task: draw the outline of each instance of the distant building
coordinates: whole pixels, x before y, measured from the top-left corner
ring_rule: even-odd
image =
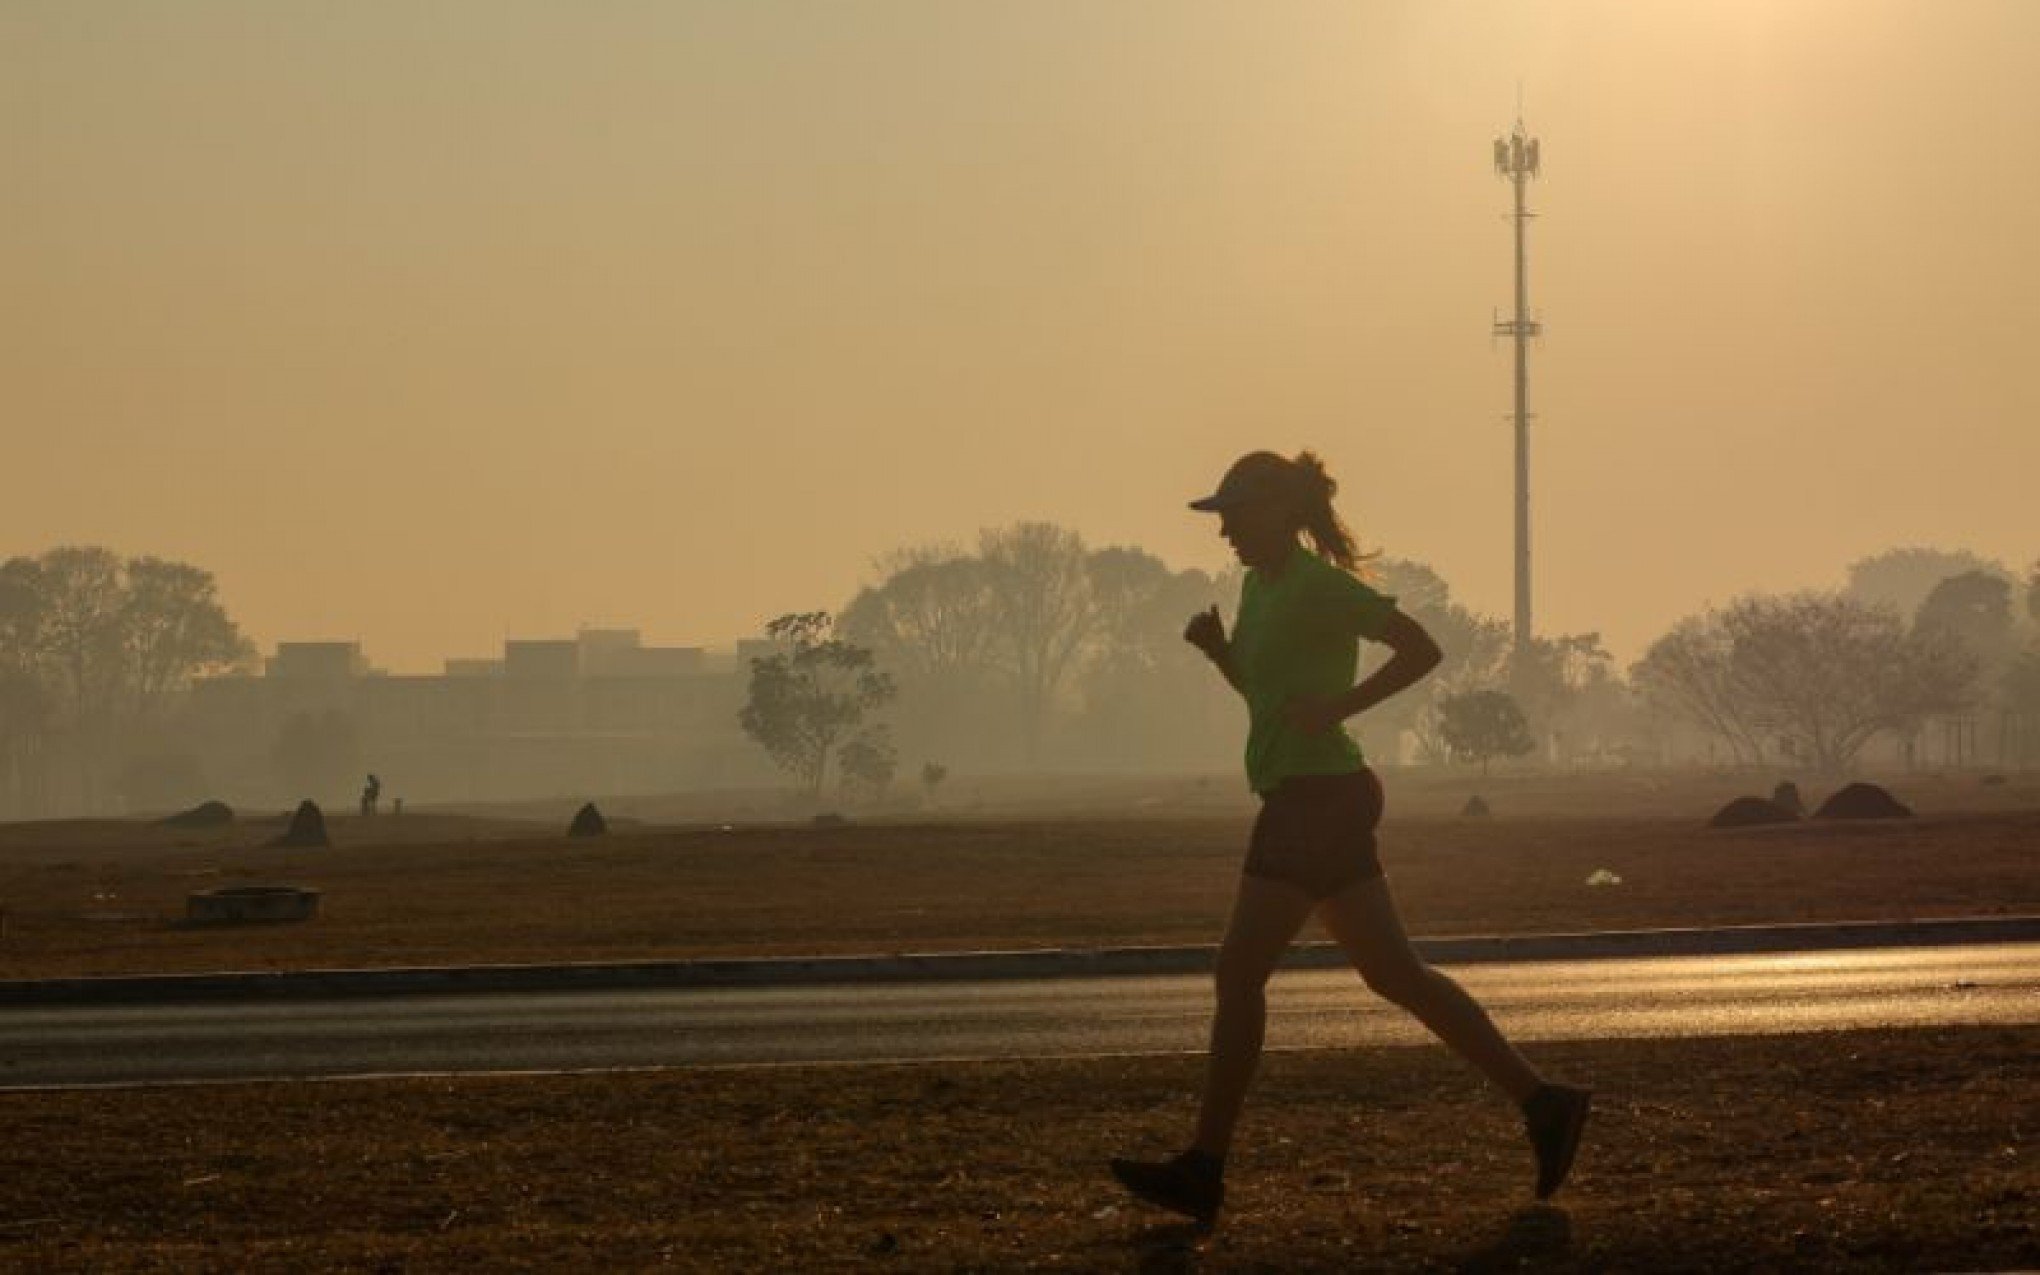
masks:
[[[590,677],[647,677],[696,675],[707,671],[704,649],[697,647],[646,647],[641,644],[639,632],[633,629],[582,629],[579,635],[580,668],[583,675]]]
[[[358,642],[323,641],[319,642],[285,642],[278,645],[276,655],[265,661],[266,675],[271,678],[334,680],[364,676],[370,670]]]
[[[230,803],[271,804],[304,796],[338,802],[350,793],[285,792],[275,754],[286,721],[308,713],[356,743],[360,766],[383,775],[389,792],[411,802],[614,795],[769,781],[769,762],[736,724],[748,685],[748,664],[713,659],[700,647],[644,647],[636,629],[584,629],[575,639],[508,640],[500,659],[451,658],[439,676],[392,676],[372,670],[356,642],[283,643],[265,665],[266,675],[204,678],[193,687],[187,724],[211,789]]]
[[[512,678],[570,679],[580,675],[581,646],[576,640],[513,640],[505,643],[503,664],[505,675]]]

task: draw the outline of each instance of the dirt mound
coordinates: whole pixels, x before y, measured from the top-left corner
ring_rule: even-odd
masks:
[[[1775,788],[1771,798],[1772,802],[1788,811],[1796,817],[1804,816],[1806,812],[1805,803],[1795,782],[1788,780],[1780,782]]]
[[[224,826],[233,822],[234,812],[227,804],[216,800],[209,800],[197,806],[161,819],[158,823],[163,826],[183,828],[200,828]]]
[[[1879,785],[1858,782],[1847,785],[1829,797],[1815,813],[1814,818],[1841,819],[1902,818],[1911,816],[1913,812]]]
[[[605,835],[608,830],[608,823],[593,802],[587,802],[577,811],[567,830],[568,837],[592,837]]]
[[[1776,800],[1754,796],[1741,796],[1727,803],[1710,819],[1708,826],[1712,828],[1731,828],[1795,822],[1800,816]]]
[[[284,833],[269,843],[271,847],[311,848],[328,848],[330,844],[322,811],[313,801],[302,800],[291,817],[289,825]]]

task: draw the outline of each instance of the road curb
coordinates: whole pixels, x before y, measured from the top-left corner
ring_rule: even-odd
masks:
[[[1216,949],[1211,945],[1171,946],[515,965],[304,970],[0,980],[0,1007],[336,998],[403,995],[779,986],[881,982],[930,982],[1198,973],[1211,969]],[[1571,933],[1420,938],[1413,941],[1427,961],[1444,965],[1733,954],[2040,941],[2040,915]],[[1298,943],[1284,963],[1288,968],[1327,968],[1344,964],[1333,943]]]

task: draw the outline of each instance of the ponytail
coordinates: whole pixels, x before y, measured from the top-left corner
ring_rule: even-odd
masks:
[[[1337,483],[1327,472],[1321,459],[1309,451],[1302,451],[1291,463],[1296,498],[1295,509],[1300,528],[1309,538],[1320,555],[1347,571],[1356,571],[1362,559],[1352,532],[1338,515],[1331,502],[1337,491]]]

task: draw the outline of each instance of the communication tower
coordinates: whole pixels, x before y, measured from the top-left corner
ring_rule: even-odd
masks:
[[[1530,340],[1541,333],[1541,323],[1530,316],[1527,282],[1526,230],[1533,213],[1526,208],[1526,188],[1540,173],[1539,141],[1527,135],[1520,116],[1511,135],[1493,142],[1493,160],[1497,174],[1510,180],[1514,192],[1514,311],[1511,320],[1494,319],[1492,335],[1512,337],[1514,346],[1515,531],[1514,659],[1511,663],[1519,678],[1527,667],[1527,649],[1532,636],[1529,476],[1528,353]]]

